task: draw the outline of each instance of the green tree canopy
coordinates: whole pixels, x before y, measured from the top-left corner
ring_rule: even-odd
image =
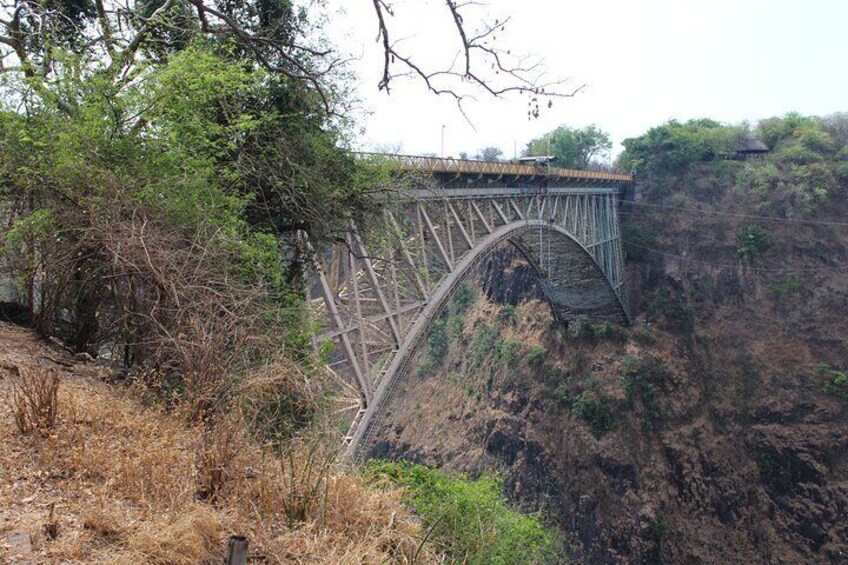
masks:
[[[554,157],[553,165],[567,168],[586,169],[594,163],[607,157],[612,144],[609,134],[593,125],[578,129],[563,125],[539,138],[530,141],[523,152],[523,156],[544,156],[549,155]]]
[[[476,158],[480,160],[487,161],[500,161],[503,155],[502,150],[496,147],[492,146],[488,146],[480,149],[477,153]]]
[[[742,126],[726,126],[711,119],[696,119],[683,123],[673,120],[651,129],[641,136],[624,140],[625,150],[618,161],[623,168],[636,170],[643,175],[659,175],[682,172],[691,164],[713,159],[720,153],[735,150],[744,131]]]

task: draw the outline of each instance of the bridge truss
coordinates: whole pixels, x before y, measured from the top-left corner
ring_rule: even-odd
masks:
[[[364,234],[351,224],[344,241],[328,249],[316,252],[311,293],[317,320],[321,327],[315,346],[330,345],[329,366],[351,389],[351,401],[345,412],[351,428],[345,438],[350,456],[369,438],[369,428],[391,394],[398,376],[405,372],[411,357],[457,284],[497,246],[507,240],[518,247],[542,277],[545,294],[562,316],[567,317],[582,313],[627,321],[628,309],[624,285],[623,258],[618,216],[619,187],[536,187],[532,188],[479,188],[407,191],[385,205],[379,225]]]

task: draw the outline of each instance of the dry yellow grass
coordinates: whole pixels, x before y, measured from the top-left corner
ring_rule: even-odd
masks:
[[[378,490],[366,484],[356,471],[340,467],[321,442],[303,439],[280,457],[250,442],[232,429],[218,437],[199,428],[189,428],[157,409],[143,407],[131,394],[98,381],[93,367],[77,366],[63,373],[59,393],[58,421],[49,434],[19,434],[8,406],[0,410],[0,543],[10,532],[29,532],[38,563],[185,564],[220,563],[230,534],[245,535],[250,541],[250,554],[267,563],[423,563],[439,561],[425,549],[415,558],[422,535],[419,523],[401,503],[401,492]],[[0,361],[9,364],[37,364],[45,349],[29,335],[0,324]],[[52,504],[59,537],[52,541],[43,531]],[[5,393],[9,383],[0,378],[0,393]],[[210,492],[210,481],[216,481],[215,492]]]

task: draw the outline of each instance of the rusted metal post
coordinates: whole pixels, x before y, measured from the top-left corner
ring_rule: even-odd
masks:
[[[225,565],[247,565],[248,549],[248,540],[243,536],[231,536],[229,542],[227,554],[225,561]]]

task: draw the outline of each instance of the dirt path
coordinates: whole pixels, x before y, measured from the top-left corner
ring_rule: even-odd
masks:
[[[63,475],[41,468],[40,459],[33,452],[32,446],[18,436],[11,413],[10,402],[12,384],[8,372],[19,367],[38,367],[58,370],[64,386],[74,388],[100,388],[99,378],[108,371],[76,360],[64,349],[39,339],[31,330],[0,321],[0,564],[52,563],[42,551],[51,532],[45,526],[61,522],[69,540],[82,528],[81,518],[68,510],[73,506],[73,499],[63,487]]]

